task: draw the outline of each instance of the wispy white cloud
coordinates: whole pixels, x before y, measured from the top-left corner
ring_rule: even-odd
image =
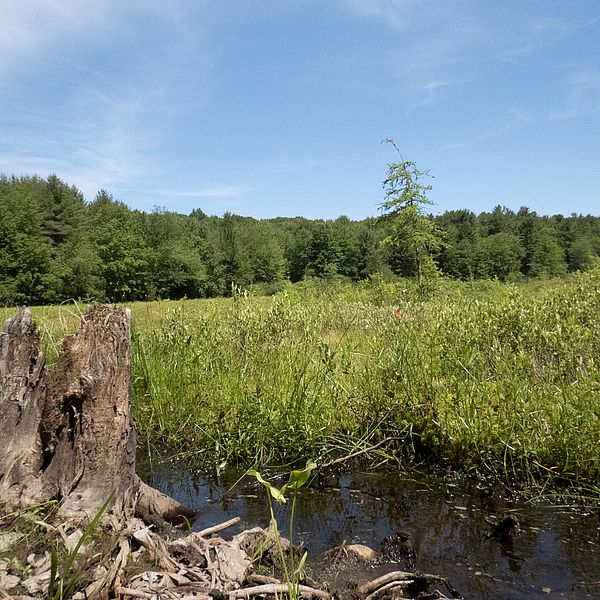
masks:
[[[465,81],[463,69],[465,63],[473,58],[472,48],[483,44],[486,33],[483,24],[477,14],[466,9],[464,0],[448,0],[442,3],[432,0],[342,0],[342,5],[360,18],[378,21],[384,26],[398,31],[398,42],[390,45],[390,49],[386,57],[376,57],[379,61],[386,60],[390,71],[405,87],[410,96],[409,105],[415,107],[431,105],[442,98],[444,88],[459,85]]]
[[[360,18],[379,21],[383,26],[400,31],[397,45],[391,45],[387,58],[389,67],[399,81],[403,82],[412,99],[410,103],[413,107],[428,106],[442,99],[444,88],[470,83],[483,72],[477,65],[485,64],[487,69],[495,63],[517,63],[530,59],[532,54],[541,52],[551,45],[600,23],[600,17],[590,19],[566,13],[562,16],[540,14],[518,4],[512,6],[480,4],[467,0],[365,0],[339,0],[342,6]]]
[[[460,80],[436,80],[423,83],[417,90],[419,98],[413,102],[413,106],[417,107],[420,106],[425,106],[433,104],[439,98],[441,90],[451,87],[460,85],[464,81]]]
[[[600,69],[584,65],[569,65],[564,67],[568,73],[564,85],[564,103],[562,108],[548,113],[547,118],[554,120],[572,119],[600,113]]]
[[[150,152],[154,142],[151,130],[146,127],[152,115],[135,96],[129,98],[123,92],[118,96],[99,95],[93,90],[82,90],[70,100],[69,109],[65,114],[42,107],[37,110],[31,109],[24,113],[15,110],[11,119],[0,119],[3,126],[0,131],[0,166],[2,171],[18,174],[38,174],[43,175],[54,172],[81,189],[87,198],[91,198],[100,189],[118,189],[128,181],[152,172],[154,167]]]
[[[405,27],[411,18],[411,10],[420,4],[419,0],[343,0],[343,4],[348,8],[361,16],[381,18],[391,26],[401,28]]]
[[[546,108],[524,107],[514,108],[511,112],[521,123],[526,122],[557,121],[580,118],[600,113],[600,69],[586,65],[571,64],[563,66],[561,70],[565,73],[562,81],[557,86],[557,93],[554,102],[557,108]]]
[[[158,190],[159,194],[166,196],[178,198],[240,198],[245,196],[251,191],[249,187],[245,185],[217,185],[190,190],[162,189]]]
[[[495,44],[498,49],[498,57],[503,60],[507,60],[511,62],[519,62],[535,52],[539,52],[549,45],[567,37],[575,35],[581,31],[594,26],[600,22],[600,17],[592,19],[562,18],[535,15],[528,18],[516,13],[507,18],[508,23],[506,28],[509,34],[502,36],[497,34]]]
[[[562,98],[558,98],[556,103],[560,104],[559,108],[549,109],[541,109],[533,107],[516,107],[511,109],[506,116],[504,124],[492,126],[476,135],[462,139],[444,146],[440,150],[453,150],[476,146],[485,142],[507,135],[510,131],[528,123],[539,123],[575,119],[600,114],[600,70],[583,65],[571,65],[563,67],[567,72],[561,87],[562,91]]]
[[[440,151],[449,151],[462,149],[476,146],[481,144],[501,137],[506,135],[512,130],[516,128],[520,125],[530,120],[530,118],[516,111],[510,111],[505,123],[497,126],[491,126],[475,135],[471,136],[466,136],[463,138],[445,145],[439,148]]]
[[[25,2],[17,0],[5,0],[0,10],[0,84],[8,73],[20,73],[45,58],[47,50],[55,44],[64,40],[66,36],[95,36],[108,28],[119,17],[121,3],[111,0],[88,0],[84,2],[71,2],[67,0],[29,0]]]

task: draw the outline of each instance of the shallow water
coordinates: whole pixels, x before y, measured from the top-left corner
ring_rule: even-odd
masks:
[[[294,523],[294,542],[302,541],[313,558],[331,547],[344,543],[362,543],[379,550],[384,537],[400,531],[409,532],[416,555],[415,568],[421,571],[445,576],[463,597],[471,599],[580,598],[600,598],[600,523],[598,510],[570,509],[503,499],[484,490],[469,491],[469,486],[460,483],[451,484],[432,477],[421,476],[416,480],[393,472],[326,475],[299,494]],[[224,538],[256,525],[266,527],[269,521],[268,510],[263,488],[248,476],[238,482],[235,474],[229,473],[218,478],[193,474],[180,466],[161,463],[147,468],[143,475],[148,482],[199,513],[193,528],[199,530],[235,516],[242,518],[240,524],[223,532]],[[508,514],[514,515],[520,523],[520,532],[503,543],[488,537],[492,530],[489,522],[498,522]],[[288,507],[278,508],[277,519],[283,534],[287,535]],[[406,565],[387,565],[387,570],[404,569]],[[379,572],[373,572],[367,578],[375,577]]]

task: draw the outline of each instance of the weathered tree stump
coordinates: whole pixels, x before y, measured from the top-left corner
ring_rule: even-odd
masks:
[[[0,506],[5,509],[22,508],[54,498],[61,500],[60,511],[66,518],[89,517],[95,514],[109,497],[113,495],[112,510],[125,515],[137,514],[149,522],[175,521],[192,513],[177,502],[142,482],[135,472],[136,437],[131,415],[131,367],[130,354],[131,316],[129,310],[99,305],[88,310],[83,317],[79,331],[63,341],[57,364],[47,368],[40,347],[39,334],[28,309],[19,310],[16,316],[6,321],[0,336],[0,440]]]

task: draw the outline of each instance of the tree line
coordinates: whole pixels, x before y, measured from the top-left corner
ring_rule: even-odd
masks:
[[[411,236],[411,229],[397,230],[386,216],[355,221],[343,216],[333,220],[311,220],[300,217],[259,220],[227,213],[221,217],[207,215],[199,208],[184,216],[158,207],[151,213],[133,210],[103,189],[88,203],[79,190],[52,174],[46,178],[0,176],[0,305],[45,304],[77,299],[117,302],[143,300],[226,296],[236,287],[256,286],[264,292],[274,291],[285,281],[297,282],[309,278],[358,281],[379,272],[385,276],[414,277],[416,266],[402,235]],[[588,269],[600,252],[600,217],[577,215],[541,216],[524,207],[516,212],[500,206],[478,215],[468,210],[455,210],[424,217],[440,235],[431,256],[438,271],[448,277],[462,279],[494,278],[511,281],[523,278],[562,276],[568,272]],[[384,243],[393,233],[395,244]]]

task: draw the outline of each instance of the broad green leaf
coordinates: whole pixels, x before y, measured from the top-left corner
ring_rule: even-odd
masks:
[[[257,471],[252,469],[247,471],[247,475],[253,476],[262,484],[266,487],[270,494],[278,503],[283,504],[286,502],[286,499],[282,492],[277,488],[264,479],[261,474]]]
[[[305,485],[309,478],[312,471],[318,467],[314,462],[309,460],[305,468],[301,470],[295,470],[291,472],[288,481],[282,488],[282,491],[284,494],[287,489],[296,490],[300,488]]]

